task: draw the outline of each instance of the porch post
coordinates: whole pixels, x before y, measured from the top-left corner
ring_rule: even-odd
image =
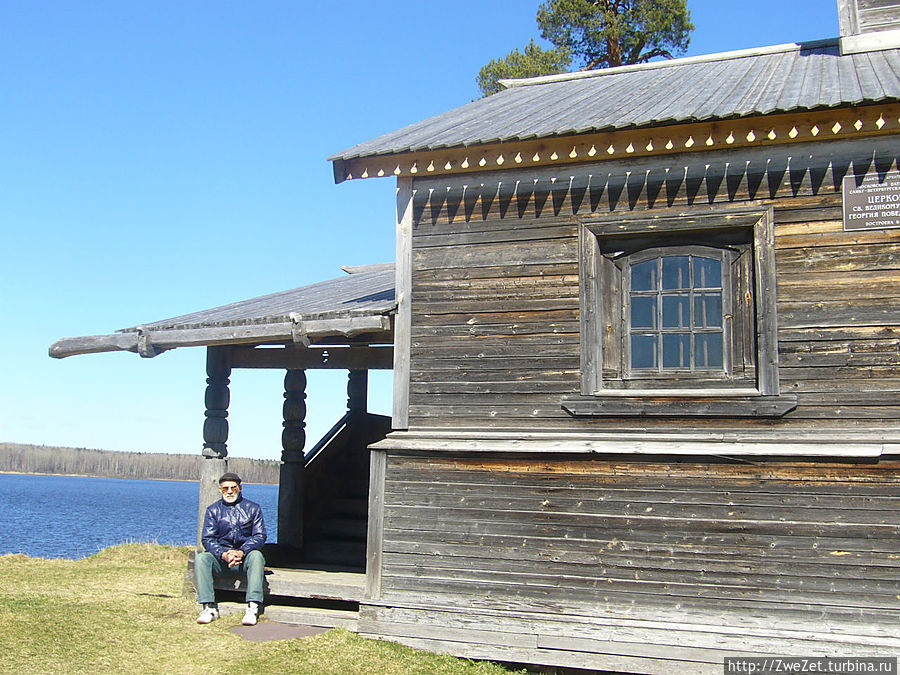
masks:
[[[365,413],[367,409],[367,388],[368,370],[350,370],[348,373],[348,379],[347,392],[348,396],[347,405],[348,411],[354,414],[358,414]]]
[[[354,455],[365,452],[365,440],[367,436],[367,420],[366,416],[367,406],[367,392],[368,370],[349,370],[347,392],[348,396],[347,405],[350,416],[349,422],[350,428],[350,450]]]
[[[218,480],[227,470],[228,407],[230,402],[229,379],[231,372],[227,348],[221,347],[208,347],[206,360],[207,384],[205,395],[205,419],[203,427],[203,446],[200,473],[197,543],[198,550],[202,549],[201,538],[204,514],[207,507],[219,498]]]
[[[303,546],[303,485],[305,462],[303,450],[305,445],[306,389],[307,382],[305,371],[301,369],[292,369],[287,371],[284,381],[283,427],[282,440],[282,464],[280,468],[278,514],[278,543],[290,547],[298,549]]]

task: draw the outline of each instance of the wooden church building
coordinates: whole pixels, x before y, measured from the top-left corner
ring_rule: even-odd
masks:
[[[725,654],[896,655],[900,644],[900,179],[900,2],[841,2],[842,38],[509,82],[507,90],[346,150],[332,158],[336,180],[394,175],[398,182],[394,432],[373,447],[368,592],[360,614],[360,632],[459,655],[631,672],[720,672]]]
[[[286,369],[285,451],[274,566],[302,568],[328,537],[323,499],[349,476],[368,481],[367,521],[354,547],[335,548],[366,569],[355,578],[359,633],[471,658],[637,673],[721,673],[724,656],[896,656],[900,643],[900,3],[884,0],[839,0],[841,38],[508,82],[503,91],[333,155],[335,180],[397,177],[397,257],[394,266],[367,268],[283,300],[261,299],[162,324],[56,343],[56,356],[119,348],[151,355],[157,347],[209,346],[206,441],[210,481],[224,460],[229,369],[236,366]],[[302,436],[303,369],[326,365],[350,370],[350,403],[335,472],[305,454]],[[394,368],[392,422],[368,414],[358,402],[367,369]],[[299,576],[282,594],[310,588]]]

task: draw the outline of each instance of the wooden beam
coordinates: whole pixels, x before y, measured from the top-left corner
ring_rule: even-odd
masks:
[[[391,330],[391,317],[384,315],[366,315],[342,317],[305,319],[299,315],[291,315],[292,321],[249,325],[150,330],[139,327],[136,331],[106,335],[65,338],[54,343],[49,350],[50,357],[61,358],[75,355],[116,351],[132,351],[146,357],[152,357],[165,350],[182,347],[289,342],[309,343],[318,339],[339,336],[349,338],[371,333],[384,333]]]
[[[653,212],[637,214],[614,214],[590,215],[583,218],[581,222],[594,234],[604,236],[631,236],[652,234],[674,230],[680,232],[729,229],[741,227],[752,227],[765,215],[766,209],[762,207],[733,209],[721,208],[708,208],[706,212],[699,213],[697,208],[667,211],[663,214]]]
[[[367,539],[366,578],[365,598],[371,601],[378,600],[381,595],[383,559],[384,527],[384,510],[386,459],[386,452],[372,451],[370,455],[370,475]]]
[[[808,438],[726,439],[721,437],[702,440],[674,435],[654,439],[652,434],[638,435],[617,434],[613,435],[542,434],[527,432],[490,433],[473,430],[459,435],[450,430],[436,430],[432,433],[408,432],[395,432],[369,447],[374,451],[449,453],[495,453],[532,454],[550,458],[557,454],[579,455],[583,454],[643,456],[750,457],[781,457],[876,458],[896,451],[896,444],[858,440],[821,439],[821,434],[810,434]],[[529,460],[536,467],[542,467],[541,463]]]
[[[406,429],[409,423],[410,360],[412,312],[411,306],[412,292],[412,240],[413,218],[413,180],[408,177],[400,177],[397,182],[395,289],[395,295],[398,307],[395,319],[393,404],[392,413],[392,428],[397,429]]]
[[[390,370],[393,366],[393,348],[389,346],[361,347],[332,347],[322,348],[290,345],[283,347],[234,347],[230,349],[232,368],[282,369],[288,370],[294,369]]]
[[[294,342],[306,343],[317,338],[332,336],[354,337],[360,335],[369,333],[387,331],[391,329],[391,320],[389,316],[381,315],[370,315],[332,318],[324,319],[305,319],[300,315],[292,314],[293,334]]]
[[[581,311],[581,325],[582,333],[580,343],[581,379],[581,392],[584,396],[593,394],[601,388],[603,362],[601,316],[601,287],[599,283],[600,276],[601,256],[597,237],[589,232],[583,227],[579,227],[579,242],[581,253],[582,268],[579,275],[579,299]]]
[[[137,353],[138,333],[123,333],[117,334],[63,338],[53,343],[49,349],[49,356],[60,359],[75,355],[120,351],[129,351]]]
[[[900,104],[888,104],[835,108],[822,111],[780,114],[599,133],[551,137],[534,140],[514,141],[349,159],[335,162],[336,181],[383,176],[419,177],[543,166],[564,165],[603,160],[666,155],[670,154],[830,140],[897,133],[900,128]]]
[[[755,224],[753,232],[754,239],[753,260],[756,286],[755,290],[757,354],[757,379],[760,392],[768,397],[777,397],[780,393],[780,385],[778,359],[778,318],[774,224],[774,212],[770,205],[764,216]]]
[[[266,341],[271,342],[287,339],[291,339],[291,323],[278,323],[243,326],[145,331],[147,343],[157,349],[166,349],[193,346],[215,346]]]
[[[153,356],[167,349],[194,346],[215,346],[248,343],[291,341],[293,323],[276,323],[244,326],[199,328],[195,329],[176,329],[120,333],[107,335],[66,338],[57,341],[50,348],[49,353],[51,357],[60,358],[76,355],[116,351],[126,351],[139,352],[139,341],[145,345],[144,354]]]
[[[840,32],[841,37],[859,34],[859,22],[857,4],[858,0],[837,0]]]

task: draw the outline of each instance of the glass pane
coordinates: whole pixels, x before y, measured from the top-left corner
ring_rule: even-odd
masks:
[[[645,291],[657,289],[657,259],[654,259],[632,265],[631,270],[631,287],[633,291]]]
[[[690,368],[690,333],[671,333],[663,335],[663,368]]]
[[[695,335],[695,368],[723,368],[723,333],[706,333]]]
[[[690,328],[691,321],[690,312],[690,303],[689,296],[685,295],[664,295],[662,298],[662,307],[663,311],[662,324],[664,328]]]
[[[688,256],[667,256],[662,258],[662,287],[665,289],[686,289],[690,288],[690,260]]]
[[[631,328],[646,328],[655,329],[657,326],[657,304],[655,295],[653,296],[633,296],[631,310]]]
[[[721,293],[705,293],[695,295],[694,300],[694,328],[720,328],[722,325],[722,298]]]
[[[721,261],[717,259],[701,257],[693,257],[694,277],[694,288],[720,288],[722,282]]]
[[[641,335],[637,334],[631,336],[631,365],[632,369],[657,369],[657,336],[653,335]]]

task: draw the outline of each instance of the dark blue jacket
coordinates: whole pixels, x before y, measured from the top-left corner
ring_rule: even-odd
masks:
[[[261,507],[256,503],[242,497],[231,505],[220,499],[206,509],[202,533],[202,542],[206,550],[220,559],[223,553],[232,549],[240,549],[246,553],[262,547],[266,540],[267,535]]]

